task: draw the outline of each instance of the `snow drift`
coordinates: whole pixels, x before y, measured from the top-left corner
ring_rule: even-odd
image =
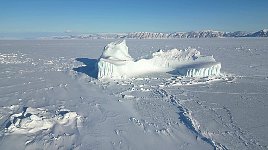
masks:
[[[159,50],[152,54],[152,58],[146,59],[135,60],[130,56],[128,52],[128,48],[125,40],[113,42],[105,46],[102,54],[99,59],[97,64],[98,70],[98,79],[124,79],[151,73],[164,72],[168,72],[184,76],[191,77],[202,77],[216,75],[220,75],[221,63],[215,61],[214,56],[205,56],[201,55],[199,51],[195,49],[190,48],[183,50],[173,49],[165,51]]]

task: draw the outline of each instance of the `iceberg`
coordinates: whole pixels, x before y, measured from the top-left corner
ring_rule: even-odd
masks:
[[[130,56],[128,52],[128,48],[125,40],[113,42],[104,47],[103,53],[98,60],[97,66],[98,68],[98,79],[124,79],[138,76],[146,74],[153,73],[167,72],[189,77],[197,77],[216,76],[220,75],[221,63],[217,62],[212,56],[205,56],[201,55],[199,51],[193,48],[189,48],[184,50],[175,49],[167,50],[168,51],[159,50],[152,54],[152,58],[146,59],[135,60]]]

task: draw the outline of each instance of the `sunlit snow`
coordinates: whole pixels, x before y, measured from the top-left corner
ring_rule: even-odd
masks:
[[[198,39],[132,40],[121,41],[105,40],[0,40],[0,149],[80,149],[84,150],[93,149],[124,149],[145,150],[149,149],[160,150],[167,149],[171,150],[220,149],[254,149],[260,150],[268,148],[268,121],[267,117],[268,109],[268,50],[268,38],[215,38],[213,39]]]

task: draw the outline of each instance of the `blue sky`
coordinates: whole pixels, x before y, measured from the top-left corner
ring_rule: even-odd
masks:
[[[182,31],[195,31],[209,29],[224,31],[235,31],[239,30],[248,31],[256,31],[264,28],[268,28],[268,0],[0,0],[0,33],[15,32],[62,32],[69,30],[76,32],[92,33],[97,32],[122,32],[145,31],[163,32]]]

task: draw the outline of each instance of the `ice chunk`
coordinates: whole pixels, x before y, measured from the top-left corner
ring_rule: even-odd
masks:
[[[69,126],[74,125],[78,127],[81,126],[81,121],[82,123],[81,117],[76,112],[72,112],[68,110],[61,110],[56,114],[51,113],[44,109],[40,108],[38,108],[24,107],[22,112],[20,113],[11,115],[9,121],[6,125],[6,129],[5,133],[8,134],[32,134],[42,130],[48,130],[52,128],[52,127],[56,125],[60,125]]]
[[[37,131],[49,129],[54,125],[54,122],[48,118],[44,117],[42,114],[48,113],[45,110],[41,109],[28,108],[24,108],[23,112],[17,114],[13,114],[10,118],[10,125],[7,125],[7,133],[23,134],[32,133],[39,132]]]
[[[105,46],[104,50],[98,62],[98,79],[122,79],[126,78],[133,77],[145,74],[159,72],[170,72],[178,74],[185,76],[194,77],[200,77],[220,74],[221,64],[214,59],[213,56],[205,56],[201,55],[199,51],[195,49],[190,48],[183,50],[173,49],[166,51],[160,50],[154,53],[150,59],[142,59],[134,61],[132,57],[128,53],[128,48],[126,45],[125,39],[124,41],[113,42]]]

